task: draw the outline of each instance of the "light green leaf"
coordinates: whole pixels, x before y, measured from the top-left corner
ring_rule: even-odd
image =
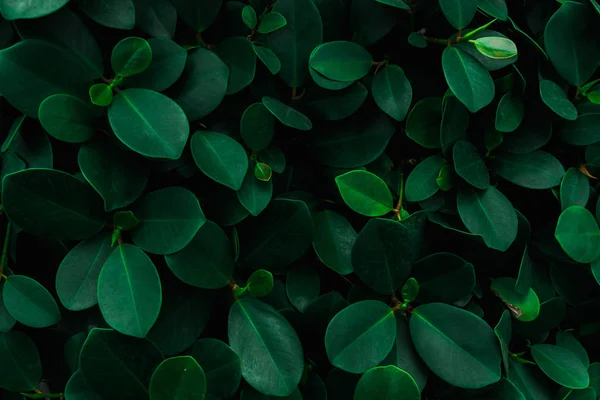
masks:
[[[147,41],[138,37],[128,37],[117,43],[113,49],[111,57],[111,65],[116,75],[123,77],[134,75],[142,72],[148,68],[152,60],[152,49]]]
[[[364,48],[356,43],[344,41],[336,41],[322,44],[316,47],[312,52],[310,56],[309,63],[310,67],[314,69],[325,77],[335,81],[355,81],[362,78],[368,74],[372,67],[373,59],[369,52]]]
[[[384,181],[377,176],[366,171],[355,170],[346,173],[335,178],[336,184],[345,203],[356,212],[368,216],[381,216],[393,210],[393,202],[392,195]]]
[[[490,36],[488,37],[483,37],[476,39],[472,42],[480,53],[489,58],[496,59],[508,59],[517,56],[518,53],[517,48],[514,42],[507,38]]]

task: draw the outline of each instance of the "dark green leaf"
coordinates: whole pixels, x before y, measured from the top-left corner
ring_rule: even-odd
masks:
[[[255,297],[264,297],[270,294],[273,289],[274,285],[274,281],[273,276],[270,272],[262,269],[258,269],[252,273],[248,279],[247,284],[247,290]]]
[[[24,325],[36,328],[43,328],[51,326],[57,323],[61,319],[61,315],[55,300],[49,292],[41,284],[34,280],[25,276],[19,275],[12,275],[7,278],[3,288],[3,299],[5,308],[14,319]]]
[[[565,122],[562,126],[562,130],[560,132],[560,136],[563,141],[569,144],[576,145],[588,145],[596,143],[600,141],[600,135],[598,132],[597,127],[600,122],[600,113],[585,113],[578,116],[576,120],[574,121]]]
[[[565,348],[575,354],[583,363],[587,370],[590,363],[589,357],[586,350],[580,342],[574,337],[572,333],[564,331],[558,331],[556,337],[556,344],[561,347]]]
[[[473,290],[475,286],[475,272],[472,264],[466,261],[457,255],[449,253],[434,253],[420,260],[413,265],[411,274],[418,281],[420,289],[417,299],[420,303],[435,302],[439,302],[452,303],[468,296]]]
[[[373,97],[378,106],[388,115],[398,121],[403,121],[407,114],[412,100],[412,88],[402,69],[395,65],[389,65],[375,75],[372,84],[372,89]]]
[[[386,366],[384,367],[375,367],[370,369],[363,374],[356,387],[354,398],[356,400],[365,400],[375,398],[383,400],[390,400],[402,398],[408,400],[420,400],[421,396],[419,388],[413,378],[406,372],[394,366]]]
[[[175,32],[177,20],[177,13],[174,6],[170,0],[133,0],[135,7],[135,17],[136,25],[146,33],[151,36],[158,38],[172,38]],[[155,56],[153,48],[153,56]]]
[[[588,202],[590,192],[590,188],[588,178],[576,168],[573,167],[568,169],[562,179],[560,186],[560,197],[561,207],[563,211],[570,206],[575,205],[585,207]]]
[[[239,201],[243,206],[251,215],[256,216],[260,214],[268,205],[271,200],[273,193],[273,184],[272,180],[264,181],[257,179],[253,170],[249,168],[243,181],[240,190],[237,191],[237,197]]]
[[[304,268],[300,267],[289,270],[286,275],[286,292],[289,300],[300,312],[304,312],[308,306],[317,298],[320,292],[320,280],[319,275],[316,270],[309,268]]]
[[[142,72],[148,68],[152,60],[152,49],[147,41],[138,37],[128,37],[117,43],[113,49],[111,57],[111,66],[116,75],[123,77],[134,75]]]
[[[521,96],[517,91],[513,90],[503,95],[499,103],[496,112],[495,129],[501,132],[513,132],[521,125],[524,115],[524,105]]]
[[[314,215],[314,232],[313,245],[315,252],[319,258],[326,266],[343,275],[353,272],[353,267],[351,257],[352,248],[358,235],[350,223],[341,215],[333,211],[327,210]]]
[[[455,143],[457,142],[466,140],[468,127],[470,122],[470,114],[467,108],[454,96],[448,96],[444,99],[443,106],[443,110],[440,128],[440,141],[442,150],[445,156],[449,156]],[[431,128],[433,134],[433,125]]]
[[[526,188],[535,189],[548,189],[560,184],[562,177],[565,172],[561,163],[550,154],[540,150],[531,153],[521,154],[502,153],[497,156],[494,161],[494,171],[501,177],[515,184]]]
[[[600,257],[600,230],[593,215],[586,209],[580,206],[570,206],[563,211],[559,217],[554,236],[562,248],[569,257],[574,260],[581,263],[589,263]]]
[[[417,102],[409,114],[406,124],[406,135],[411,139],[420,145],[427,148],[440,148],[440,125],[442,118],[442,98],[426,98]]]
[[[14,331],[10,332],[0,332],[0,387],[7,390],[16,392],[25,391],[30,391],[36,388],[42,377],[42,368],[38,351],[34,342],[25,334],[21,332]]]
[[[40,105],[38,116],[43,127],[50,135],[60,140],[73,143],[84,142],[93,136],[95,132],[94,124],[100,115],[101,110],[88,104],[76,97],[64,94],[55,94],[45,99]]]
[[[135,24],[135,8],[132,0],[80,0],[77,4],[80,9],[90,18],[96,22],[109,28],[122,29],[128,30],[133,28]]]
[[[326,120],[339,120],[347,118],[353,114],[363,105],[368,94],[367,90],[360,82],[356,82],[344,90],[337,91],[323,90],[315,88],[306,98],[306,106],[310,111]]]
[[[309,65],[319,73],[329,79],[336,81],[355,81],[362,78],[368,74],[372,67],[373,59],[369,52],[361,46],[353,42],[341,41],[335,41],[322,44],[316,47],[310,55]]]
[[[216,53],[227,66],[229,70],[228,86],[225,94],[231,95],[240,91],[250,84],[254,80],[256,65],[256,55],[254,51],[252,43],[247,38],[239,37],[233,37],[224,40],[215,49]]]
[[[459,30],[467,27],[476,14],[477,8],[477,0],[440,0],[439,5],[446,18],[454,28],[459,29]]]
[[[192,398],[204,398],[207,388],[207,384],[206,377],[203,370],[194,358],[190,356],[179,356],[164,360],[156,369],[152,375],[149,388],[149,394],[151,399],[156,400],[176,400]]]
[[[222,0],[172,0],[176,8],[179,15],[188,26],[196,32],[202,32],[212,25],[218,14],[222,4]]]
[[[493,17],[503,21],[506,21],[508,17],[508,13],[506,0],[477,0],[477,5],[480,9]]]
[[[552,81],[548,80],[540,80],[540,95],[544,103],[554,112],[561,117],[568,120],[576,120],[578,115],[577,110],[573,104],[568,98],[562,88]]]
[[[274,136],[275,126],[275,119],[268,109],[261,103],[254,103],[245,110],[242,116],[240,124],[240,133],[246,145],[253,151],[259,151],[268,146]]]
[[[112,90],[108,84],[102,83],[91,85],[89,92],[89,96],[91,103],[97,106],[104,107],[109,106],[112,102],[113,98],[113,94]],[[54,95],[53,97],[58,95]]]
[[[435,155],[427,158],[417,165],[407,178],[405,192],[407,200],[413,202],[426,200],[435,194],[439,188],[436,179],[438,176],[442,167],[446,164],[446,160],[440,156]]]
[[[312,122],[308,117],[291,107],[272,97],[267,96],[262,98],[263,105],[284,125],[297,129],[305,131],[312,129]]]
[[[256,26],[258,21],[256,12],[252,6],[248,5],[242,9],[242,18],[244,22],[249,29],[254,29]]]
[[[267,34],[275,31],[283,27],[287,24],[285,17],[281,14],[277,12],[269,12],[262,17],[260,21],[258,28],[258,32],[263,34]]]
[[[212,399],[229,398],[233,396],[239,387],[241,379],[241,364],[240,359],[236,353],[227,345],[220,340],[209,338],[205,338],[197,341],[192,348],[191,354],[202,367],[206,377],[207,385],[207,399]]]
[[[547,344],[537,344],[531,348],[531,353],[533,358],[543,372],[554,381],[566,387],[574,389],[583,389],[589,386],[589,376],[585,366],[579,358],[573,353],[561,347]]]
[[[38,2],[30,0],[15,1],[7,0],[0,0],[0,8],[3,18],[7,20],[26,19],[32,19],[42,17],[56,11],[65,5],[69,0],[49,0],[41,4]]]
[[[488,188],[490,183],[489,173],[485,164],[481,158],[476,148],[470,142],[460,141],[453,146],[453,157],[455,170],[457,174],[474,187],[484,190]]]
[[[505,310],[502,314],[498,323],[494,328],[494,332],[499,341],[503,364],[506,372],[509,368],[509,361],[510,353],[509,348],[511,341],[512,337],[512,333],[511,314],[509,310]]]
[[[266,47],[260,46],[253,44],[253,50],[257,56],[273,75],[279,73],[281,66],[281,62],[277,56],[273,51]]]

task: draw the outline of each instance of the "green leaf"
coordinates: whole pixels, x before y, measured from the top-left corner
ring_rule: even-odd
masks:
[[[508,379],[518,388],[525,397],[525,399],[531,399],[550,400],[554,398],[549,387],[549,383],[535,366],[524,364],[511,360],[510,365],[510,369],[507,370]]]
[[[277,56],[273,51],[266,47],[260,46],[253,44],[252,48],[257,56],[273,75],[277,74],[281,69],[281,62]]]
[[[98,300],[97,295],[97,284],[100,271],[112,250],[111,246],[110,235],[104,233],[96,235],[81,242],[70,251],[61,262],[56,275],[56,291],[61,302],[65,308],[74,311],[84,310],[92,307],[97,304]]]
[[[102,397],[92,390],[88,384],[83,377],[81,371],[77,370],[73,374],[67,383],[64,394],[65,398],[76,398],[81,397],[90,400],[102,400]]]
[[[477,0],[440,0],[439,3],[441,9],[449,23],[455,28],[459,30],[467,27],[476,14],[477,8]]]
[[[148,388],[152,374],[157,366],[163,361],[163,357],[155,345],[146,339],[138,339],[123,335],[113,330],[94,328],[90,332],[84,344],[80,354],[80,372],[91,389],[98,393],[100,398],[111,398],[123,396],[129,399],[148,399]],[[106,385],[107,379],[110,379],[111,385]]]
[[[341,120],[349,117],[356,112],[364,103],[368,95],[367,89],[359,82],[356,82],[347,88],[339,91],[324,90],[316,88],[307,96],[305,105],[309,111],[326,120]]]
[[[30,391],[36,388],[42,377],[42,368],[38,351],[35,344],[26,334],[16,331],[10,332],[0,332],[0,387],[6,390],[15,392]]]
[[[274,172],[281,173],[285,170],[286,164],[285,154],[278,148],[273,146],[269,146],[258,153],[258,159],[265,163],[269,164]]]
[[[401,9],[408,10],[412,8],[402,0],[376,0],[380,3],[394,7]]]
[[[262,98],[263,105],[284,125],[300,130],[306,131],[312,129],[312,122],[308,117],[291,107],[272,97],[266,96]]]
[[[336,81],[355,81],[364,77],[371,71],[373,59],[369,52],[364,48],[356,43],[344,41],[336,41],[322,44],[316,47],[310,55],[309,66],[327,78]]]
[[[196,32],[203,32],[212,25],[218,14],[222,4],[222,0],[172,0],[181,19],[191,28]]]
[[[262,269],[258,269],[252,273],[248,279],[247,284],[247,289],[253,296],[258,297],[263,297],[268,295],[273,289],[274,283],[273,279],[273,275],[268,271]]]
[[[244,149],[237,141],[222,133],[207,131],[200,131],[193,134],[190,144],[192,155],[196,164],[201,171],[213,180],[230,188],[236,191],[240,189],[248,168],[248,158]]]
[[[133,210],[140,222],[137,228],[130,234],[134,244],[143,250],[155,254],[169,254],[177,252],[187,246],[204,223],[206,219],[196,196],[188,190],[181,187],[171,186],[147,194],[138,202]]]
[[[195,121],[205,117],[216,109],[222,101],[227,91],[229,75],[229,70],[227,66],[214,52],[201,48],[197,48],[188,53],[186,64],[182,75],[178,82],[174,87],[172,99],[179,104],[184,111],[190,121]]]
[[[227,345],[220,340],[209,338],[205,338],[197,341],[191,349],[191,354],[202,367],[206,376],[207,386],[207,399],[231,398],[237,392],[241,379],[241,364],[240,359],[236,353]]]
[[[273,193],[273,184],[272,180],[264,181],[259,180],[255,175],[255,172],[249,168],[243,181],[240,189],[236,193],[238,200],[251,215],[258,216],[268,205],[271,200]]]
[[[232,247],[229,239],[225,233],[218,225],[211,221],[206,221],[197,232],[189,244],[180,251],[165,256],[166,263],[176,277],[187,284],[206,289],[216,289],[226,286],[232,278],[234,263]]]
[[[57,139],[71,143],[79,143],[84,142],[91,138],[95,133],[95,124],[101,113],[101,109],[94,107],[74,96],[63,94],[56,94],[48,97],[40,104],[38,116],[42,127],[52,136]]]
[[[67,239],[76,240],[88,237],[100,231],[104,225],[102,209],[102,200],[89,186],[69,174],[55,170],[34,168],[17,172],[6,176],[3,181],[2,204],[4,211],[12,222],[27,232],[38,236],[60,240]]]
[[[384,181],[376,175],[366,171],[355,170],[346,173],[335,178],[336,184],[344,201],[351,209],[360,214],[373,217],[380,216],[392,211],[393,207],[393,202],[392,195]]]
[[[405,190],[406,200],[413,202],[422,201],[427,199],[434,195],[439,189],[436,179],[438,176],[442,167],[446,165],[446,161],[443,157],[436,155],[427,158],[417,165],[410,174],[406,182],[406,188]]]
[[[6,280],[3,289],[3,299],[5,308],[14,319],[24,325],[35,328],[43,328],[51,326],[59,322],[61,318],[61,315],[55,300],[45,287],[36,281],[25,276],[19,275],[10,275]]]
[[[342,275],[346,275],[354,271],[351,258],[351,252],[358,235],[352,226],[342,215],[330,210],[326,210],[319,213],[314,216],[314,230],[313,247],[318,257],[326,266]]]
[[[132,0],[81,0],[76,3],[80,10],[84,12],[87,16],[96,22],[107,27],[126,30],[133,29],[135,24],[135,8]]]
[[[531,347],[531,353],[533,358],[543,372],[554,381],[563,386],[574,389],[583,389],[588,387],[589,383],[589,375],[584,364],[575,354],[561,347],[548,344],[538,344]]]
[[[502,37],[488,36],[490,37],[483,37],[476,39],[472,42],[480,53],[489,58],[496,59],[508,59],[517,56],[518,52],[515,44],[512,40]]]
[[[111,57],[111,65],[113,70],[117,76],[126,77],[140,73],[147,69],[152,60],[152,49],[147,41],[138,37],[128,37],[118,42],[113,49]]]
[[[406,303],[413,302],[419,294],[420,289],[420,285],[416,279],[411,277],[404,284],[401,289],[402,300]]]
[[[320,280],[319,275],[315,269],[299,267],[291,269],[286,273],[286,293],[290,301],[300,312],[304,312],[309,305],[319,296],[320,290]]]
[[[474,187],[484,190],[488,188],[490,184],[490,179],[488,170],[485,164],[474,145],[469,142],[463,141],[458,141],[453,148],[453,153],[454,167],[457,174]]]
[[[142,159],[135,154],[125,151],[118,147],[109,145],[106,141],[95,141],[83,145],[78,154],[78,164],[85,178],[103,198],[105,210],[110,211],[130,205],[144,192],[148,179],[148,172]]]
[[[113,97],[112,89],[107,84],[103,83],[98,83],[100,84],[95,84],[90,87],[89,92],[90,101],[96,106],[105,107],[109,106],[112,103]]]
[[[149,394],[151,399],[156,400],[178,400],[194,398],[204,398],[207,390],[207,384],[206,377],[202,368],[192,356],[178,356],[167,359],[160,363],[152,375],[149,388]]]
[[[509,348],[511,341],[512,337],[512,333],[511,314],[509,310],[504,310],[497,325],[494,328],[494,333],[499,341],[503,364],[506,372],[508,371],[510,366],[509,361],[510,353]]]
[[[440,140],[440,125],[442,118],[442,98],[425,98],[417,102],[409,114],[406,124],[406,135],[411,139],[420,145],[427,148],[433,149],[441,147]]]
[[[28,19],[22,19],[15,22],[15,25],[22,39],[41,39],[70,49],[72,53],[78,57],[88,70],[92,77],[97,78],[102,76],[104,68],[104,64],[102,54],[97,42],[83,22],[69,7],[64,7],[59,10],[48,15],[42,18]],[[19,3],[29,3],[29,1],[23,1]]]
[[[450,253],[441,252],[432,254],[425,257],[420,260],[413,265],[411,274],[418,281],[419,287],[419,295],[416,299],[421,303],[436,302],[453,303],[468,296],[473,290],[475,286],[475,273],[473,265],[457,255]]]
[[[485,190],[481,191],[473,189],[461,190],[458,192],[457,201],[458,212],[462,221],[470,232],[477,235],[481,235],[487,246],[493,249],[501,251],[506,251],[510,246],[517,236],[518,224],[517,216],[515,210],[509,200],[499,191],[495,187],[491,186]]]
[[[466,140],[467,136],[467,132],[470,122],[470,114],[467,108],[454,96],[447,96],[443,102],[443,110],[440,127],[440,142],[443,153],[446,157],[450,155],[453,147],[456,142]],[[431,125],[431,134],[433,138],[434,127]]]
[[[379,364],[391,350],[394,342],[396,331],[396,321],[392,309],[382,302],[371,300],[356,302],[337,313],[328,325],[325,337],[325,346],[329,360],[335,366],[345,371],[356,374],[362,373]]]
[[[481,10],[495,18],[500,19],[498,20],[506,21],[508,17],[508,13],[506,0],[477,0],[477,5]]]
[[[171,40],[167,38],[152,38],[148,40],[152,53],[152,62],[143,72],[130,76],[124,79],[125,85],[129,87],[135,87],[148,89],[156,91],[163,91],[172,86],[179,78],[182,74],[186,64],[187,56],[187,51]]]
[[[287,265],[299,259],[305,252],[312,242],[313,226],[311,215],[309,209],[303,201],[280,198],[273,200],[265,210],[257,217],[238,225],[239,239],[243,244],[238,262],[239,267],[244,268],[256,269],[261,268],[269,270]],[[261,231],[265,234],[256,234]]]
[[[476,48],[475,44],[467,40],[456,44],[453,46],[469,54],[473,57],[488,71],[495,71],[503,68],[516,62],[519,56],[515,55],[509,58],[499,59],[491,58],[484,55]],[[474,41],[478,39],[488,37],[507,38],[506,36],[499,32],[492,30],[486,29],[482,31],[474,32],[477,30],[465,30],[463,37],[469,34],[469,39]]]
[[[432,303],[414,309],[410,322],[410,330],[412,339],[417,351],[427,365],[434,373],[445,381],[455,386],[473,389],[481,388],[501,380],[501,355],[492,329],[482,319],[467,311],[448,305],[440,303]]]
[[[240,37],[233,37],[223,40],[215,49],[216,53],[227,66],[229,70],[228,86],[225,94],[231,95],[240,91],[250,84],[254,80],[256,65],[256,56],[251,41],[246,38]]]
[[[258,28],[258,32],[263,34],[267,34],[275,31],[283,27],[287,24],[287,21],[283,15],[277,12],[269,12],[262,17],[259,24]]]
[[[230,346],[240,357],[243,378],[255,389],[265,394],[275,396],[286,396],[292,393],[299,383],[304,367],[304,361],[302,347],[297,335],[291,325],[272,307],[256,299],[250,298],[244,298],[234,302],[230,310],[228,324],[228,335]]]
[[[566,143],[573,145],[578,145],[578,146],[595,144],[600,141],[600,135],[598,132],[597,127],[600,122],[600,113],[584,113],[586,114],[579,115],[575,121],[569,121],[564,123],[560,132],[560,138]]]
[[[254,29],[256,26],[258,21],[256,12],[252,6],[248,5],[246,5],[242,10],[242,18],[244,22],[249,29]]]
[[[29,0],[17,1],[17,2],[9,0],[0,0],[0,9],[2,13],[2,17],[7,20],[26,19],[30,19],[39,18],[55,12],[66,4],[69,0],[50,0],[40,4],[39,2]]]
[[[22,128],[23,124],[27,117],[24,114],[15,118],[1,147],[1,152],[4,153],[10,148],[13,141],[19,134]]]
[[[270,166],[264,163],[257,162],[259,163],[256,163],[254,168],[253,173],[256,179],[263,182],[268,182],[271,180],[272,176],[272,170]]]
[[[559,185],[565,172],[564,168],[560,162],[550,154],[540,150],[531,153],[523,154],[500,153],[494,160],[494,171],[501,177],[517,185],[531,189],[548,189]]]
[[[503,142],[499,149],[512,153],[519,154],[530,153],[539,149],[549,142],[553,131],[550,114],[547,109],[540,102],[534,102],[526,104],[525,114],[522,122],[516,130],[510,134],[503,136]]]
[[[98,279],[98,304],[104,318],[108,325],[123,334],[140,338],[144,338],[158,317],[162,300],[161,284],[156,268],[148,256],[138,248],[129,244],[121,244],[109,256],[103,266]]]
[[[580,206],[570,206],[563,211],[559,217],[554,235],[561,247],[570,258],[581,263],[590,263],[600,257],[600,230],[592,213]]]
[[[416,32],[411,32],[408,38],[408,42],[413,46],[419,48],[426,48],[428,44],[426,40],[423,36]]]
[[[515,284],[515,291],[522,295],[526,295],[531,287],[532,287],[534,270],[534,265],[529,255],[528,247],[526,246],[521,259],[518,276],[517,280]]]
[[[167,0],[134,0],[136,25],[147,34],[156,38],[171,38],[174,36],[177,22],[177,13],[175,8],[171,1]]]
[[[563,211],[570,206],[575,205],[585,207],[588,202],[590,192],[590,188],[588,178],[576,168],[573,167],[568,169],[562,179],[560,186],[560,198],[561,208]]]
[[[569,120],[576,120],[578,116],[577,110],[571,101],[568,99],[566,94],[561,87],[552,81],[544,79],[540,81],[540,96],[543,101],[554,113],[563,118]]]
[[[369,220],[357,237],[351,253],[354,271],[361,281],[376,292],[384,294],[391,294],[401,287],[409,275],[415,251],[414,242],[411,237],[412,233],[408,227],[396,221],[378,218]]]
[[[281,62],[281,67],[279,75],[289,87],[299,87],[304,86],[307,80],[309,67],[308,63],[312,50],[323,41],[323,26],[319,12],[312,0],[279,0],[270,11],[281,14],[288,22],[285,26],[269,34],[267,38],[267,46],[277,57]]]
[[[275,130],[275,119],[269,110],[261,103],[254,103],[247,108],[242,115],[240,126],[240,133],[245,143],[251,151],[259,151],[267,147],[273,138]]]
[[[447,47],[442,54],[442,65],[446,80],[450,88],[459,100],[473,113],[478,111],[486,106],[493,100],[495,91],[494,84],[489,72],[472,56],[459,48],[453,47]]]
[[[8,332],[16,325],[16,321],[10,314],[6,308],[4,304],[3,295],[3,288],[4,284],[0,284],[0,332]],[[4,273],[6,274],[6,268]]]
[[[524,117],[525,107],[521,95],[517,93],[517,91],[513,90],[503,95],[499,103],[496,111],[495,128],[498,131],[507,133],[515,131],[521,124]]]
[[[595,15],[589,12],[587,5],[574,2],[565,2],[552,16],[546,25],[544,31],[544,42],[546,51],[550,60],[558,73],[572,85],[583,85],[592,75],[597,67],[600,56],[600,46],[596,41],[588,40],[587,26],[595,23]]]
[[[11,78],[0,80],[0,92],[9,103],[23,113],[32,118],[37,118],[39,105],[48,97],[54,94],[68,94],[84,99],[88,96],[87,92],[92,83],[90,75],[86,68],[71,51],[46,41],[35,39],[28,39],[20,42],[6,49],[0,51],[0,76]]]
[[[558,331],[556,335],[556,344],[561,347],[565,348],[575,354],[582,362],[587,369],[589,369],[590,362],[589,357],[585,348],[573,335],[571,332],[562,331]]]
[[[344,82],[331,80],[322,75],[314,69],[309,68],[309,73],[314,82],[319,86],[325,89],[335,91],[344,89],[350,86],[356,82],[352,81],[346,81]]]
[[[422,397],[419,388],[410,374],[394,366],[387,366],[383,367],[375,367],[370,369],[363,374],[356,387],[354,395],[354,400],[365,400],[375,398],[383,400],[389,400],[402,398],[408,400],[418,400]]]
[[[189,124],[185,114],[181,107],[168,97],[156,92],[145,89],[128,89],[115,96],[111,105],[108,109],[108,116],[109,122],[117,138],[132,150],[147,157],[175,159],[180,158],[189,135]]]
[[[538,317],[540,310],[540,302],[535,292],[530,288],[525,295],[519,294],[515,289],[516,280],[512,278],[498,278],[492,280],[491,289],[493,293],[501,299],[509,309],[515,318],[525,322],[532,321]]]
[[[389,65],[377,73],[373,79],[371,90],[376,104],[388,115],[398,121],[403,121],[407,114],[412,100],[412,88],[402,69],[395,65]]]

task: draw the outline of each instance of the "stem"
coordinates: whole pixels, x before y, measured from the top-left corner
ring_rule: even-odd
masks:
[[[26,393],[21,393],[19,394],[23,396],[32,399],[36,399],[55,398],[60,399],[64,397],[63,393],[53,393],[49,394],[39,393],[32,394]]]
[[[2,273],[6,264],[7,258],[8,248],[10,241],[11,226],[11,222],[8,222],[8,223],[5,234],[5,238],[2,253],[0,260],[0,275],[5,278],[7,277]]]
[[[401,220],[400,210],[402,209],[403,198],[404,194],[404,175],[402,172],[400,176],[401,177],[399,199],[395,209],[394,208],[395,213],[399,220]]]
[[[296,98],[297,96],[297,89],[298,88],[294,87],[292,89],[292,100]]]
[[[431,38],[433,37],[424,36],[423,34],[423,38],[429,43],[434,43],[444,45],[448,45],[449,43],[449,41],[445,39]]]

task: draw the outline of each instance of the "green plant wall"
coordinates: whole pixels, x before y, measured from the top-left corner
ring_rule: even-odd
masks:
[[[600,7],[598,0],[27,0],[0,0],[0,210],[0,399],[132,400],[275,399],[301,400],[594,400],[600,397],[600,222],[597,178],[600,174]]]

